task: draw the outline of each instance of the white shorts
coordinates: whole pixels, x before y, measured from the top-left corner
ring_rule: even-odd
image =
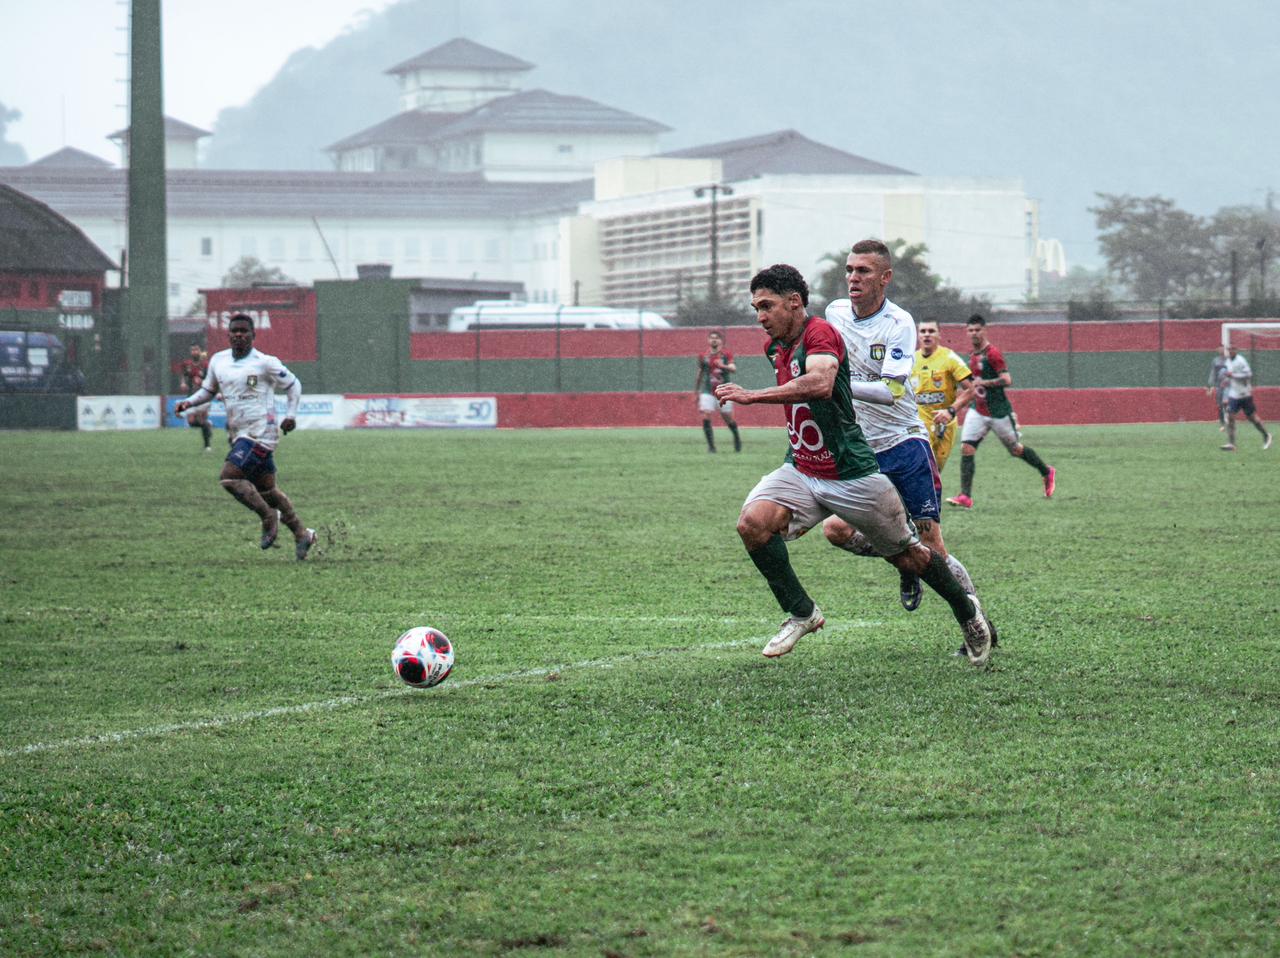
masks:
[[[731,402],[720,403],[714,395],[710,393],[699,393],[698,402],[700,412],[704,414],[710,414],[718,411],[724,415],[732,415],[734,404]]]
[[[994,432],[1008,451],[1012,451],[1020,442],[1020,432],[1017,426],[1016,417],[1012,415],[996,418],[985,416],[971,408],[966,415],[960,438],[962,443],[978,444],[989,431]]]
[[[836,515],[863,533],[880,554],[888,556],[898,555],[920,540],[908,521],[901,497],[889,479],[880,473],[853,480],[837,480],[817,478],[802,473],[791,464],[785,464],[762,478],[748,495],[743,507],[757,500],[766,500],[783,506],[791,512],[791,520],[782,537],[788,541],[796,539],[831,515]]]

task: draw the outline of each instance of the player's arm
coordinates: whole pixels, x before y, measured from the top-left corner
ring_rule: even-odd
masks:
[[[905,379],[900,377],[885,377],[878,381],[870,382],[850,381],[850,391],[853,399],[872,404],[890,406],[905,394]]]
[[[695,395],[700,391],[704,376],[705,371],[704,364],[699,356],[697,363],[697,373],[695,381],[694,389]]]
[[[286,388],[286,398],[287,402],[285,415],[280,424],[281,433],[287,434],[296,428],[296,417],[302,394],[302,388],[299,378],[289,373],[290,380]]]
[[[943,427],[959,417],[959,415],[975,398],[978,386],[977,381],[966,368],[967,376],[956,384],[956,393],[952,402],[948,407],[938,410],[934,413],[933,421],[936,426]]]
[[[834,354],[817,353],[807,356],[805,373],[783,385],[748,391],[736,383],[727,383],[716,387],[715,394],[721,402],[729,401],[745,405],[758,403],[789,404],[830,398],[833,392],[840,361]]]
[[[736,373],[737,369],[733,354],[725,352],[721,354],[725,357],[725,361],[720,363],[720,368],[730,373]]]
[[[898,324],[887,343],[887,354],[881,366],[882,379],[875,382],[851,381],[851,395],[856,400],[879,405],[892,405],[905,394],[907,380],[913,372],[916,343],[914,326],[909,321]]]

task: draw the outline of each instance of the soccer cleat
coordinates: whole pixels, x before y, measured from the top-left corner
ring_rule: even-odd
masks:
[[[1226,443],[1219,447],[1223,451],[1232,452],[1236,452],[1236,446],[1232,443]]]
[[[269,511],[269,515],[262,520],[262,534],[260,542],[260,548],[264,550],[270,549],[277,539],[279,527],[279,512],[273,509]]]
[[[306,559],[309,552],[317,540],[317,535],[314,529],[306,528],[304,537],[296,540],[295,545],[295,554],[298,561],[302,561]]]
[[[962,493],[950,498],[946,500],[948,504],[962,507],[968,509],[973,507],[973,501],[971,497]]]
[[[1044,488],[1044,493],[1046,498],[1051,498],[1054,493],[1056,485],[1056,468],[1050,466],[1047,475],[1043,476]]]
[[[767,644],[761,652],[765,657],[774,658],[787,654],[792,650],[799,639],[805,635],[816,631],[824,627],[825,619],[821,611],[815,604],[812,613],[806,618],[790,617],[784,622],[780,630]]]
[[[979,667],[985,665],[989,660],[992,648],[992,630],[983,613],[980,602],[976,596],[970,593],[969,597],[974,607],[974,616],[963,624],[964,638],[967,657],[972,664]]]
[[[1271,447],[1273,439],[1272,434],[1267,433],[1264,440],[1262,447],[1263,450],[1269,449]]]
[[[922,598],[922,587],[920,578],[910,573],[901,573],[900,578],[900,600],[903,607],[908,612],[916,610],[920,605]]]

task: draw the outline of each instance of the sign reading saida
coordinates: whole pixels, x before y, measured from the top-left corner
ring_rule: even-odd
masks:
[[[83,396],[78,398],[77,417],[77,428],[82,431],[101,431],[139,430],[159,428],[161,421],[159,396]]]
[[[346,426],[353,428],[495,428],[497,424],[497,397],[443,397],[376,395],[346,395]]]

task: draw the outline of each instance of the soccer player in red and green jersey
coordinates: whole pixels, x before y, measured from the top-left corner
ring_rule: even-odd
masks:
[[[942,556],[922,544],[908,523],[903,503],[892,483],[879,471],[876,458],[864,437],[853,410],[853,397],[891,403],[891,389],[883,382],[851,382],[844,339],[826,320],[807,315],[808,287],[798,269],[780,264],[761,271],[751,281],[752,302],[760,324],[770,338],[766,352],[774,364],[777,386],[751,391],[733,382],[716,387],[717,399],[744,404],[767,403],[783,405],[790,445],[782,466],[762,478],[745,500],[736,528],[749,554],[788,618],[762,651],[771,658],[789,653],[800,638],[825,626],[825,617],[800,583],[790,563],[785,541],[799,536],[834,514],[862,532],[876,549],[898,568],[919,576],[948,602],[963,629],[970,662],[983,666],[991,655],[991,630],[976,598],[965,593]]]
[[[966,329],[971,341],[972,350],[968,364],[974,375],[976,389],[973,405],[966,416],[962,429],[961,492],[946,502],[966,508],[973,508],[972,490],[977,446],[989,431],[994,432],[1011,455],[1020,458],[1038,471],[1042,476],[1045,498],[1052,497],[1056,484],[1056,469],[1046,464],[1033,449],[1023,444],[1011,403],[1005,394],[1012,381],[1002,353],[987,339],[985,331],[986,321],[982,315],[974,314],[967,320]]]

